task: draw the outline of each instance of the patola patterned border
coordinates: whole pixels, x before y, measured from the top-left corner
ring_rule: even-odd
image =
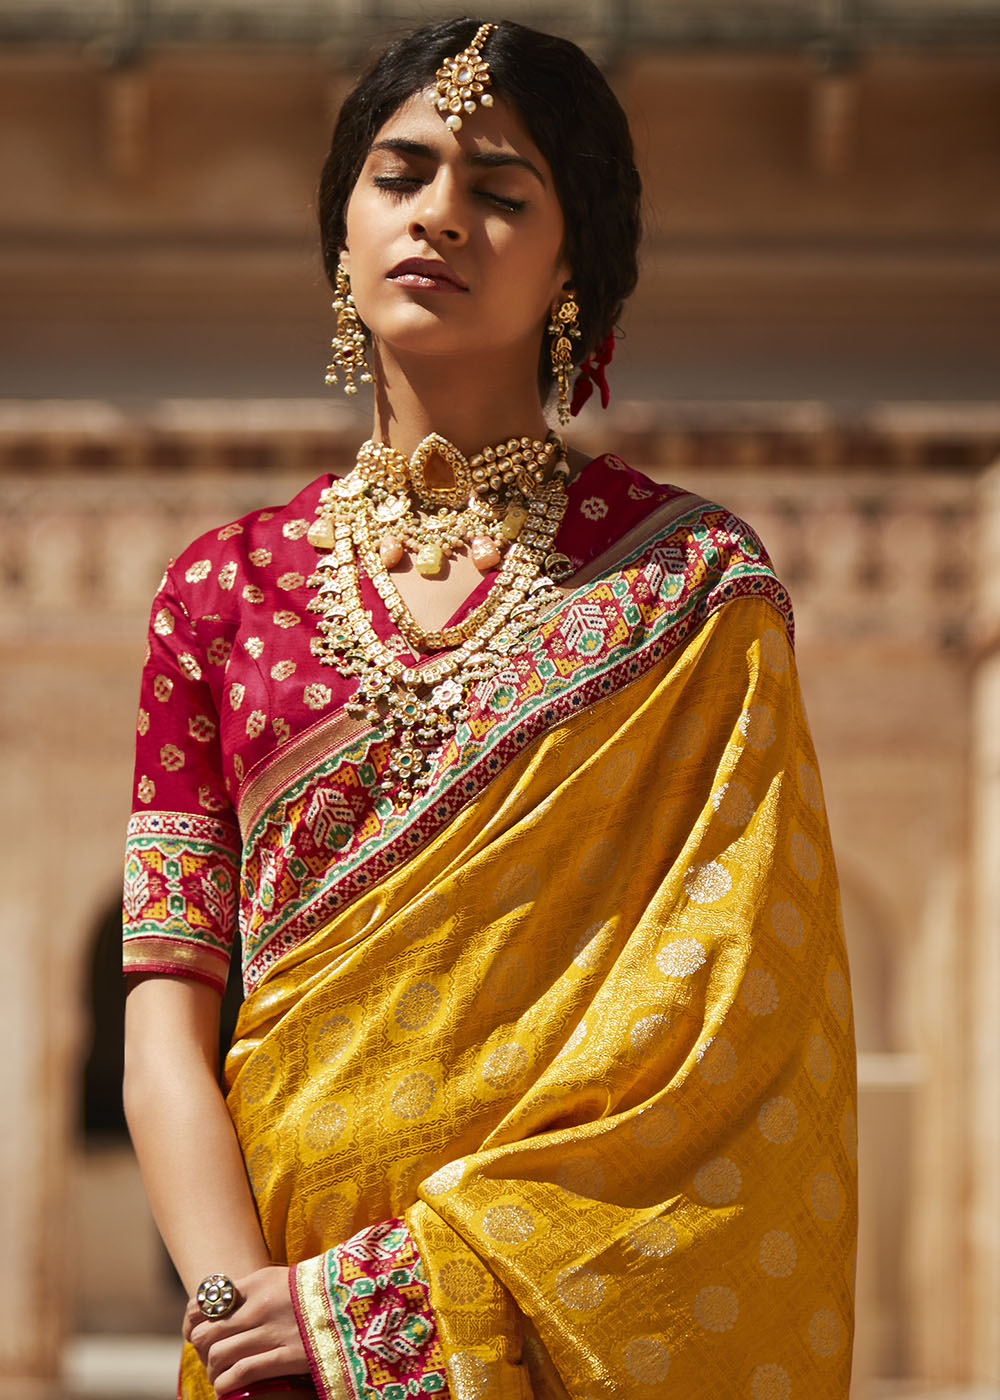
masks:
[[[126,972],[180,971],[220,987],[225,987],[231,945],[237,922],[240,842],[236,829],[216,819],[175,812],[139,812],[133,815],[128,826],[123,897],[124,925],[123,964]]]
[[[369,731],[311,765],[264,811],[247,834],[243,870],[244,982],[251,988],[279,958],[410,857],[456,816],[512,759],[545,732],[645,674],[686,639],[715,611],[736,598],[761,597],[774,606],[792,636],[791,604],[755,535],[726,509],[701,502],[625,557],[613,573],[571,593],[556,614],[541,624],[530,647],[474,696],[470,716],[440,757],[439,779],[404,812],[396,812],[387,798],[372,805],[367,796],[386,760],[386,745]]]
[[[446,1396],[450,1393],[421,1261],[404,1221],[395,1219],[366,1228],[326,1253],[292,1267],[292,1291],[298,1324],[321,1400],[402,1400],[415,1396]]]

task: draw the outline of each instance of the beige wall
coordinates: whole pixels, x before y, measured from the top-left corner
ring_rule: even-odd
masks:
[[[1000,377],[1000,345],[993,331],[1000,313],[1000,49],[978,52],[868,53],[848,76],[831,79],[805,54],[653,52],[625,57],[611,75],[632,117],[648,196],[643,290],[628,312],[616,363],[618,394],[641,399],[821,399],[847,406],[893,399],[990,400]],[[153,53],[134,69],[111,73],[86,55],[65,50],[0,51],[0,353],[8,397],[321,396],[330,303],[315,252],[314,191],[333,113],[348,77],[336,48],[311,52],[179,48]]]

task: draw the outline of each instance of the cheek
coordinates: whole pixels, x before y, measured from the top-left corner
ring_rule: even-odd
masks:
[[[352,198],[347,211],[345,226],[346,245],[344,263],[350,275],[355,295],[361,294],[377,280],[378,270],[384,260],[381,254],[385,241],[377,210],[370,208],[364,196],[355,194]]]
[[[364,243],[360,231],[367,221],[366,212],[364,208],[364,197],[356,187],[346,206],[344,219],[345,241],[345,249],[352,253],[356,249],[363,249]]]
[[[535,276],[555,293],[566,279],[566,272],[564,250],[565,246],[565,232],[562,217],[553,213],[550,217],[543,221],[531,241],[534,249]]]
[[[369,181],[363,178],[356,184],[345,209],[345,234],[347,243],[355,259],[377,240],[385,224],[392,214],[392,205]]]
[[[518,288],[537,290],[561,285],[562,247],[562,229],[535,222],[521,230],[507,225],[497,230],[489,240],[491,253],[503,270],[500,282],[504,294],[516,296]]]

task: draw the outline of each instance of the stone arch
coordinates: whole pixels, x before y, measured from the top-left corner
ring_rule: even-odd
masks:
[[[917,1087],[907,1074],[913,1058],[905,1052],[898,1029],[905,1021],[900,1003],[905,990],[899,959],[906,948],[895,910],[857,860],[837,850],[846,941],[851,971],[859,1065],[859,1158],[861,1215],[858,1260],[858,1308],[855,1372],[860,1385],[869,1377],[904,1374],[906,1361],[906,1265],[913,1225],[913,1188],[912,1169]]]
[[[895,1048],[896,997],[898,992],[894,963],[894,953],[898,942],[893,935],[896,920],[885,902],[855,862],[838,851],[838,860],[843,916],[853,992],[858,1052],[887,1052]]]
[[[96,1138],[123,1140],[127,1132],[121,1101],[124,1021],[124,986],[121,974],[121,924],[120,901],[116,898],[107,903],[91,932],[89,964],[82,973],[83,1026],[80,1079],[75,1106],[78,1131],[85,1140]]]

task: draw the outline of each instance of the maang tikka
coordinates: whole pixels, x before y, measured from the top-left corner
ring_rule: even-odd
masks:
[[[462,128],[463,114],[474,115],[478,103],[487,109],[493,105],[493,95],[487,90],[490,85],[489,64],[481,58],[480,49],[497,25],[485,22],[477,31],[471,43],[456,55],[447,59],[437,71],[435,88],[431,99],[451,131],[456,132]]]
[[[362,383],[372,383],[372,374],[365,358],[366,343],[364,329],[356,309],[348,275],[342,264],[338,263],[335,285],[335,298],[331,306],[337,315],[337,331],[331,342],[331,361],[327,367],[325,381],[328,385],[338,384],[338,372],[344,375],[344,394],[353,395],[358,393],[354,378],[357,374]]]

